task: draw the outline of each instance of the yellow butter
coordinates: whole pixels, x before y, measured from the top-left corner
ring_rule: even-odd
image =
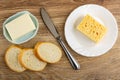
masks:
[[[77,27],[77,31],[78,30],[87,36],[87,37],[96,42],[99,42],[105,34],[107,30],[107,28],[101,24],[89,15],[86,15]]]
[[[16,18],[5,25],[6,28],[10,36],[13,41],[18,39],[19,38],[32,31],[36,29],[36,28],[29,14],[26,13]]]

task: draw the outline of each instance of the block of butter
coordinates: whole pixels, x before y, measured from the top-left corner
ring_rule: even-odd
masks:
[[[9,22],[5,25],[5,27],[7,30],[10,36],[13,41],[19,38],[32,31],[36,29],[36,28],[31,18],[28,13],[26,13],[24,14]]]
[[[94,19],[94,18],[87,14],[80,23],[77,27],[77,31],[78,30],[84,34],[85,35],[92,40],[97,43],[98,42],[100,41],[105,34],[107,30],[107,28]]]

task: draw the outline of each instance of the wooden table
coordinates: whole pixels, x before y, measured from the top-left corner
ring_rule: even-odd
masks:
[[[63,55],[62,58],[58,63],[54,64],[48,64],[46,68],[43,71],[39,72],[26,71],[21,73],[14,72],[9,69],[6,65],[4,59],[4,54],[6,50],[12,43],[10,43],[4,38],[2,29],[2,25],[5,20],[6,19],[10,16],[20,11],[27,10],[31,12],[33,14],[38,18],[40,27],[37,35],[31,40],[25,43],[20,45],[20,46],[24,47],[33,48],[37,41],[47,41],[52,42],[58,45],[58,44],[56,41],[47,29],[39,15],[39,11],[40,7],[45,7],[49,13],[52,18],[52,19],[57,27],[58,31],[65,41],[64,34],[64,26],[66,19],[71,11],[79,6],[86,4],[93,3],[101,5],[105,7],[112,12],[115,17],[116,18],[118,23],[118,28],[120,24],[120,0],[0,0],[0,80],[120,80],[120,39],[119,41],[120,35],[118,35],[118,38],[116,43],[110,51],[103,55],[98,57],[92,58],[84,57],[77,54],[68,47],[73,56],[76,58],[81,65],[81,69],[79,70],[73,70],[66,57],[63,51]]]

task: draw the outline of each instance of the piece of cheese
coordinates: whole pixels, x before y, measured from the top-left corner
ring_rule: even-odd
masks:
[[[107,28],[105,27],[93,18],[89,15],[86,15],[77,27],[78,30],[87,36],[87,37],[96,42],[99,42],[106,32],[107,30]]]
[[[28,16],[30,15],[26,13],[22,15],[13,20],[5,25],[6,28],[12,40],[15,40],[19,38],[32,31],[36,29],[36,28],[30,16]]]

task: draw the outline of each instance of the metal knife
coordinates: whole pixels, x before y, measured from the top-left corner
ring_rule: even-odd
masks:
[[[40,11],[42,18],[45,24],[54,37],[56,38],[58,42],[61,46],[66,54],[67,57],[71,64],[73,68],[73,69],[77,70],[80,69],[80,65],[78,63],[68,50],[65,45],[60,36],[56,28],[55,29],[55,25],[54,25],[52,20],[50,18],[48,14],[44,8],[41,8]]]

